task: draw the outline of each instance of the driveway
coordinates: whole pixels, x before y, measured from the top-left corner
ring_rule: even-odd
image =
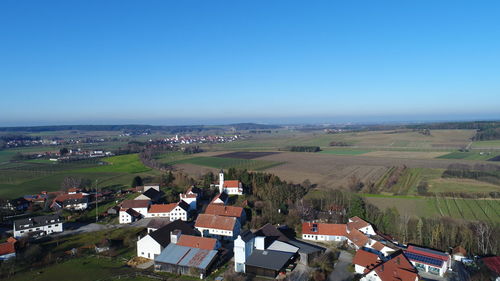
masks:
[[[349,267],[352,263],[353,258],[352,254],[349,253],[345,251],[341,251],[337,262],[335,265],[333,272],[329,275],[328,280],[331,281],[349,281],[353,279],[354,275],[354,273],[349,271]]]

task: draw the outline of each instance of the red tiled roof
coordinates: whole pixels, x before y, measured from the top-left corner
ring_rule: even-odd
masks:
[[[212,238],[201,237],[188,235],[181,235],[177,243],[177,245],[189,247],[193,248],[197,248],[205,250],[214,250],[217,242],[217,240]]]
[[[220,215],[220,216],[235,217],[240,218],[243,212],[243,208],[241,207],[232,206],[228,206],[217,204],[209,204],[205,210],[205,214]]]
[[[228,230],[232,231],[235,227],[236,219],[235,217],[230,217],[220,216],[208,214],[199,214],[195,224],[195,227],[209,228],[215,229]]]
[[[374,243],[371,247],[376,250],[379,251],[380,251],[386,246],[381,243],[377,241],[377,242]]]
[[[371,269],[379,262],[379,259],[377,255],[373,253],[361,249],[356,252],[356,253],[353,259],[352,263],[355,264]]]
[[[391,259],[385,262],[380,264],[373,269],[382,281],[396,281],[394,280],[403,281],[413,281],[418,280],[418,275],[417,271],[407,259],[402,252]]]
[[[5,242],[0,244],[0,256],[8,254],[15,253],[15,250],[14,243]]]
[[[492,271],[499,275],[500,275],[500,256],[493,256],[495,257],[490,257],[482,258],[481,261]]]
[[[149,206],[150,202],[149,200],[125,200],[121,203],[121,207],[124,208],[146,208]]]
[[[75,188],[70,188],[66,191],[71,192],[77,192],[82,190],[79,188],[73,187]]]
[[[59,195],[54,198],[54,201],[61,202],[62,202],[66,200],[73,199],[81,199],[87,196],[81,193],[77,193],[75,194],[63,194]]]
[[[449,258],[448,254],[435,250],[424,248],[418,247],[411,245],[409,245],[406,251],[409,252],[433,258],[444,261],[448,261],[450,259]]]
[[[13,237],[9,237],[6,241],[10,243],[16,243],[17,241],[18,240]]]
[[[320,223],[316,223],[304,222],[302,225],[302,234],[324,235],[343,236],[347,236],[346,228],[346,224],[336,224]]]
[[[466,250],[462,247],[460,246],[458,246],[454,248],[452,252],[454,255],[457,254],[461,254],[462,256],[466,256],[467,254]]]
[[[238,180],[226,180],[228,181],[224,181],[224,187],[227,188],[238,188],[240,183]]]
[[[149,209],[148,212],[151,213],[168,213],[172,211],[178,204],[179,203],[171,203],[169,204],[152,204]]]
[[[357,229],[353,229],[347,234],[347,238],[358,247],[363,247],[369,240],[369,238]]]

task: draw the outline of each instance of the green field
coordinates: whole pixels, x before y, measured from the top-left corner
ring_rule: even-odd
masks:
[[[473,142],[472,147],[473,148],[487,148],[500,149],[500,140],[491,140],[487,141],[477,141]]]
[[[361,155],[372,151],[373,150],[354,149],[326,149],[319,152],[320,153],[328,154],[343,155]]]
[[[264,170],[281,164],[283,163],[272,161],[261,160],[245,159],[228,158],[216,157],[194,157],[186,159],[172,162],[169,164],[190,164],[209,167],[214,168],[227,169],[232,168],[252,170],[258,171],[259,170]]]
[[[448,154],[437,157],[437,158],[446,159],[455,159],[474,160],[487,160],[494,157],[498,155],[498,152],[482,151],[477,151],[463,152],[455,151],[457,152],[452,152]]]
[[[129,154],[123,155],[110,157],[103,160],[105,162],[109,165],[103,165],[96,167],[89,168],[77,170],[81,173],[92,172],[106,172],[129,173],[139,173],[146,172],[152,169],[147,167],[139,160],[138,154]]]

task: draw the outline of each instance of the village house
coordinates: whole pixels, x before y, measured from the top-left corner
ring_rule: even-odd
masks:
[[[57,232],[63,232],[63,220],[59,216],[55,215],[48,215],[46,216],[40,216],[28,218],[23,219],[15,220],[13,224],[13,234],[15,238],[16,238],[28,235],[33,237],[48,235]]]
[[[347,232],[348,232],[353,229],[359,230],[361,232],[366,235],[376,235],[375,229],[374,228],[371,224],[360,218],[356,216],[355,217],[349,218],[347,225]]]
[[[181,201],[177,203],[163,204],[152,204],[149,209],[146,217],[164,217],[168,218],[172,221],[179,219],[185,221],[189,220],[189,206],[185,201]]]
[[[246,221],[246,214],[243,208],[242,207],[232,206],[228,206],[217,204],[209,204],[205,210],[204,214],[220,215],[218,216],[234,217],[238,219],[241,225],[243,225]]]
[[[409,259],[412,264],[416,267],[418,271],[425,272],[429,273],[434,275],[443,276],[451,266],[451,257],[448,253],[444,253],[439,251],[410,245],[404,252],[405,256]]]
[[[0,261],[3,260],[7,260],[13,258],[15,258],[16,254],[16,249],[15,245],[17,242],[17,240],[15,238],[11,237],[9,237],[6,242],[0,244]]]
[[[130,223],[147,216],[150,203],[150,200],[124,200],[120,205],[121,208],[119,212],[119,223]]]
[[[149,221],[146,227],[147,227],[147,232],[148,234],[161,228],[164,226],[168,225],[171,222],[169,218],[154,218]]]
[[[356,251],[356,255],[355,253],[352,263],[354,264],[354,269],[357,274],[364,274],[364,273],[369,271],[375,267],[378,263],[382,262],[377,254],[360,249],[360,250]]]
[[[21,196],[20,198],[8,200],[1,200],[0,204],[0,208],[4,210],[15,211],[24,211],[28,209],[30,204],[30,202]]]
[[[229,180],[225,181],[224,178],[224,174],[222,170],[221,170],[219,174],[219,192],[222,193],[226,193],[229,195],[241,195],[243,194],[243,190],[242,183],[237,180]]]
[[[214,197],[210,203],[211,204],[219,204],[226,205],[228,203],[229,195],[228,197],[227,193],[219,193]]]
[[[137,256],[142,257],[149,259],[153,259],[161,253],[163,249],[172,242],[177,243],[179,238],[182,234],[189,235],[198,235],[198,232],[190,226],[184,222],[180,220],[176,220],[154,231],[149,233],[145,236],[139,239],[137,243]]]
[[[241,225],[238,220],[234,217],[229,217],[207,214],[200,214],[197,218],[195,224],[195,228],[201,233],[203,237],[208,237],[215,238],[219,240],[234,240],[240,232]]]
[[[149,200],[152,202],[157,202],[161,201],[161,200],[164,195],[165,194],[161,191],[156,190],[155,188],[151,187],[135,198],[134,200]]]
[[[220,243],[217,239],[211,238],[188,235],[182,234],[178,240],[176,244],[182,246],[194,248],[197,248],[205,250],[218,250],[220,247]]]
[[[192,186],[184,193],[180,193],[179,196],[181,201],[183,201],[189,205],[191,211],[192,210],[196,210],[197,208],[197,201],[200,197],[202,192],[201,189],[198,188],[194,186]]]
[[[308,222],[304,222],[302,225],[302,239],[308,240],[325,241],[334,241],[338,242],[345,241],[347,238],[346,225],[344,224],[315,223]]]
[[[72,192],[73,193],[62,194],[58,195],[54,198],[50,207],[51,209],[56,210],[64,209],[69,210],[79,211],[87,209],[89,200],[88,198],[88,194],[84,193],[80,193]]]
[[[360,281],[392,281],[396,280],[401,281],[419,281],[419,275],[415,269],[405,256],[402,251],[398,251],[389,257],[389,259],[383,262],[381,262],[373,268],[364,274]]]
[[[161,254],[154,259],[154,267],[155,271],[169,272],[173,274],[188,275],[198,277],[202,279],[209,275],[217,261],[218,251],[214,250],[208,250],[197,248],[183,246],[171,243],[161,252]]]
[[[452,251],[452,256],[455,261],[462,262],[462,260],[467,258],[467,252],[463,247],[459,246],[456,246]]]

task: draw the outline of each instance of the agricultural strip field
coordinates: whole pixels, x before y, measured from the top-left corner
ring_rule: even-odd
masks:
[[[444,192],[454,192],[477,193],[500,192],[500,186],[489,183],[471,179],[445,178],[437,178],[429,181],[429,191],[437,193]]]
[[[364,153],[363,156],[383,157],[398,158],[411,158],[430,159],[442,156],[448,153],[446,152],[427,152],[421,151],[423,152],[405,151],[371,151],[373,152]]]
[[[477,141],[473,142],[472,147],[474,149],[478,148],[479,149],[500,149],[500,140],[491,140],[489,141]]]
[[[383,210],[387,208],[396,208],[400,214],[412,215],[426,217],[433,217],[440,216],[468,220],[482,220],[500,223],[500,200],[484,199],[473,199],[451,198],[436,197],[404,198],[366,195],[365,200],[370,203],[373,204]]]
[[[227,158],[246,159],[253,159],[266,156],[276,154],[280,152],[258,152],[242,151],[240,152],[232,152],[213,156],[216,157]]]
[[[465,152],[455,151],[457,152],[452,152],[438,157],[436,158],[447,159],[454,159],[475,160],[488,160],[497,156],[500,154],[500,152],[492,152],[488,151],[482,152],[475,151]]]
[[[171,164],[190,164],[209,167],[213,168],[224,169],[235,168],[240,169],[255,170],[253,171],[263,170],[283,164],[281,162],[275,161],[258,160],[248,159],[227,158],[217,157],[205,157],[195,157],[177,161]]]
[[[365,154],[372,151],[372,150],[353,149],[326,149],[328,150],[323,150],[318,153],[326,154],[345,155],[360,155]]]

